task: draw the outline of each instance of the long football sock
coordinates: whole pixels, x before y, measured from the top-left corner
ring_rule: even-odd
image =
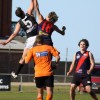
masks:
[[[19,64],[17,72],[14,74],[18,75],[22,68],[23,68],[24,64]]]

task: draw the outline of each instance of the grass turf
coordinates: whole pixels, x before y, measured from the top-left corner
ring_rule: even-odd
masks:
[[[5,91],[0,91],[0,100],[36,100],[37,94],[37,90],[35,86],[24,86],[22,87],[22,91],[19,91],[19,87],[17,86],[13,86],[11,89],[11,91],[7,91],[3,92]],[[70,100],[69,91],[69,86],[55,86],[54,91],[54,95],[53,100]],[[76,100],[91,100],[91,99],[90,95],[86,93],[80,94],[81,93],[76,93]],[[100,94],[97,94],[97,95],[99,99],[100,100]],[[44,100],[45,100],[46,93],[44,93],[45,95],[44,96]]]

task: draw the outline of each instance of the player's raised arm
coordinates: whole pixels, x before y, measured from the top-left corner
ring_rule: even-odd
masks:
[[[34,0],[31,0],[30,5],[27,11],[28,14],[31,15],[33,14],[34,8]]]
[[[34,0],[34,4],[36,13],[38,18],[38,23],[41,23],[44,19],[41,13],[40,14],[39,5],[37,1],[38,0]]]

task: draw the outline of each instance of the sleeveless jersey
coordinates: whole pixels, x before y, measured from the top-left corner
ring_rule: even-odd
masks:
[[[42,34],[42,36],[44,40],[44,44],[51,45],[53,45],[51,37],[53,30],[54,32],[53,25],[53,24],[49,22],[45,19],[44,18],[43,22],[38,25],[38,31],[41,36]]]
[[[37,28],[38,30],[38,25],[34,17],[26,13],[26,14],[24,18],[19,20],[20,26],[21,24],[21,29],[22,27],[24,31],[25,31],[28,38],[34,36],[38,34]]]
[[[76,73],[83,74],[83,75],[87,75],[87,70],[89,70],[90,66],[90,60],[89,55],[89,51],[87,51],[84,53],[82,54],[79,50],[76,54]]]

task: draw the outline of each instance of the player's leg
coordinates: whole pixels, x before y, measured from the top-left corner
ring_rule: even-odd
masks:
[[[19,62],[18,69],[17,68],[16,72],[12,72],[11,75],[14,77],[12,78],[17,78],[17,77],[24,65],[24,59],[29,49],[27,48],[25,48],[23,52],[22,56]]]
[[[92,90],[90,85],[86,85],[88,86],[85,86],[86,92],[90,94],[93,99],[94,100],[98,100],[98,99],[96,95]]]
[[[85,92],[84,87],[82,83],[78,86],[77,87],[77,91],[81,93],[79,94],[83,94],[84,90]]]
[[[22,58],[20,59],[19,64],[18,70],[17,70],[16,74],[17,76],[23,67],[24,65],[24,60],[26,56],[29,49],[27,48],[25,48],[23,52]]]
[[[77,86],[75,84],[71,83],[70,88],[70,96],[71,100],[75,100],[75,90]]]
[[[11,75],[14,77],[12,78],[17,78],[18,75],[22,68],[23,68],[24,64],[24,59],[27,54],[28,50],[34,46],[35,42],[36,36],[32,36],[34,37],[31,37],[27,39],[25,48],[23,52],[22,57],[19,62],[18,68],[16,72],[12,72]]]
[[[43,100],[43,88],[37,88],[38,93],[37,98],[37,100]]]
[[[92,84],[91,80],[91,76],[89,74],[87,77],[83,78],[82,82],[85,87],[86,92],[90,94],[93,99],[94,100],[98,100],[97,96],[96,95],[92,90],[91,86]]]
[[[54,76],[47,76],[46,78],[45,76],[45,81],[46,91],[47,93],[46,100],[52,100],[53,96],[53,92],[54,82]]]
[[[35,81],[37,89],[38,95],[37,96],[37,100],[43,100],[43,92],[44,88],[43,90],[44,82],[44,77],[35,77]]]
[[[47,94],[46,99],[47,100],[52,100],[53,96],[53,87],[46,87]]]
[[[70,87],[70,98],[71,100],[75,100],[75,95],[76,95],[75,91],[78,85],[79,87],[80,83],[80,78],[79,74],[74,74]]]

